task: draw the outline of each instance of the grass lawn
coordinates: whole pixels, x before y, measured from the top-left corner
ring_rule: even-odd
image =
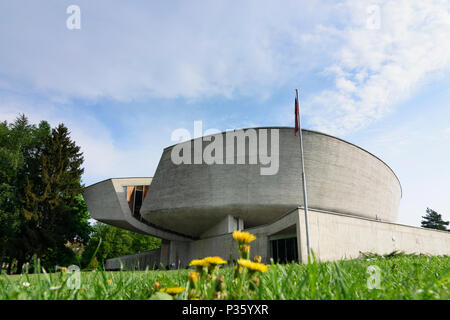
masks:
[[[276,299],[441,299],[449,300],[450,278],[450,257],[437,257],[409,255],[399,255],[367,258],[324,263],[271,265],[266,272],[260,274],[260,283],[251,290],[237,290],[234,275],[233,267],[222,267],[217,275],[224,275],[223,287],[226,292],[236,292],[224,298],[269,300]],[[161,288],[178,287],[188,288],[181,293],[174,295],[174,299],[187,299],[189,287],[188,274],[191,270],[149,271],[125,271],[111,272],[98,270],[94,272],[68,273],[56,273],[48,274],[44,272],[36,274],[10,275],[0,275],[0,299],[95,299],[99,300],[110,299],[150,299],[157,291],[154,286],[155,282],[160,282]],[[77,284],[77,275],[81,281]]]

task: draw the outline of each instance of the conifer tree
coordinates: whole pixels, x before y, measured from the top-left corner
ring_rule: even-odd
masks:
[[[51,135],[44,139],[43,147],[34,158],[29,161],[29,168],[30,174],[25,177],[25,187],[23,205],[23,212],[27,222],[25,230],[24,239],[32,252],[41,258],[51,260],[51,263],[56,263],[68,252],[66,244],[78,241],[85,241],[89,238],[88,210],[80,210],[80,195],[84,189],[81,183],[83,157],[79,147],[70,138],[68,128],[61,124],[52,130]]]
[[[26,222],[22,214],[22,200],[24,192],[25,181],[25,177],[29,172],[28,160],[36,155],[42,148],[44,138],[50,136],[50,126],[46,121],[41,121],[38,127],[29,123],[25,115],[20,114],[13,123],[4,122],[0,123],[0,266],[4,261],[8,266],[8,274],[11,270],[11,266],[14,259],[25,262],[28,251],[26,242],[23,237]]]
[[[445,221],[441,218],[443,217],[435,211],[427,207],[426,211],[426,215],[422,217],[423,219],[421,223],[421,227],[428,228],[440,230],[447,230],[445,227],[449,225],[449,221]]]

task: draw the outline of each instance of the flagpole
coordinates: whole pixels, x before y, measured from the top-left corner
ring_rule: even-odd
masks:
[[[302,133],[300,117],[300,111],[298,114],[298,125],[300,141],[301,164],[302,181],[303,185],[304,210],[305,214],[305,221],[307,252],[309,258],[311,254],[310,247],[309,235],[308,214],[308,208],[307,197],[306,182],[304,164],[303,146]],[[298,89],[296,89],[296,99],[298,104],[298,108],[300,109],[300,105],[298,97]]]

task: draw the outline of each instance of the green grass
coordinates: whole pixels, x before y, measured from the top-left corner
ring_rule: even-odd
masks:
[[[324,263],[273,265],[261,277],[261,283],[254,292],[244,292],[240,298],[245,299],[388,299],[450,299],[450,257],[438,257],[396,254],[389,256],[367,255],[361,259]],[[187,287],[188,283],[187,276],[190,270],[174,270],[170,271],[132,271],[110,272],[106,271],[84,272],[80,273],[81,289],[71,289],[67,279],[75,274],[61,273],[44,274],[0,275],[0,299],[95,299],[99,300],[110,299],[148,299],[155,293],[154,282],[160,282],[165,287]],[[367,283],[371,275],[368,271],[368,266],[376,266],[380,268],[380,280],[379,289],[369,289]],[[221,268],[220,273],[224,275],[227,288],[232,288],[233,271],[231,267]],[[186,291],[175,297],[181,299],[188,297]],[[24,287],[23,283],[30,283]]]

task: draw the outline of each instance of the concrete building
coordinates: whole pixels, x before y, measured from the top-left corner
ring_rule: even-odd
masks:
[[[83,195],[93,218],[108,224],[161,238],[162,246],[159,250],[107,260],[107,268],[118,269],[121,261],[125,267],[168,266],[185,267],[191,259],[212,255],[219,255],[226,259],[235,259],[238,254],[231,233],[239,228],[251,232],[258,237],[252,244],[252,255],[260,255],[266,263],[272,258],[279,261],[307,261],[306,234],[301,175],[299,139],[290,127],[269,127],[225,132],[184,142],[165,149],[153,178],[113,178],[89,186]],[[361,252],[389,253],[395,250],[413,253],[450,254],[450,233],[396,224],[399,203],[402,193],[400,182],[390,167],[377,157],[362,148],[338,138],[315,131],[303,130],[304,152],[309,214],[309,232],[311,248],[320,260],[332,260],[358,257]]]

